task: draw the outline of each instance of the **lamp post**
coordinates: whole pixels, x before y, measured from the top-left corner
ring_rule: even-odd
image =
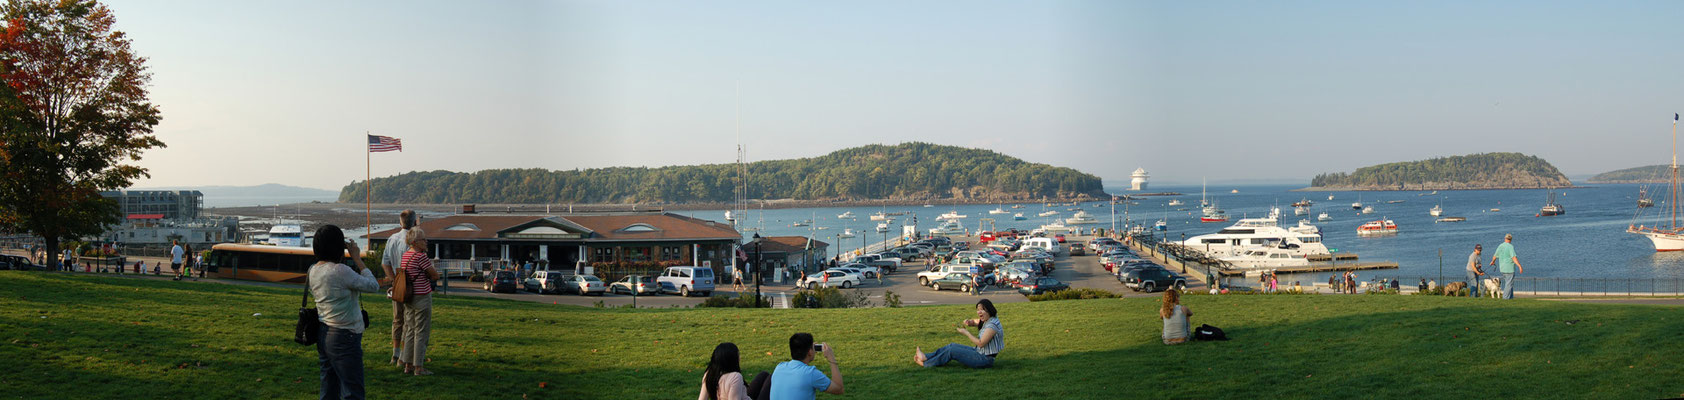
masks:
[[[754,275],[755,285],[755,305],[757,309],[761,306],[761,289],[760,289],[763,264],[763,257],[761,249],[762,245],[761,241],[762,237],[756,232],[753,236],[755,247],[755,260],[754,265],[755,271]]]

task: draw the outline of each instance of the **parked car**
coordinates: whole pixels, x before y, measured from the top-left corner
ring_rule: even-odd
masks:
[[[1030,262],[1016,261],[998,268],[1003,280],[1010,282],[1021,282],[1040,275],[1040,266]]]
[[[972,283],[970,275],[953,274],[942,278],[931,281],[929,285],[934,291],[947,290],[958,290],[962,292],[970,292]]]
[[[1064,243],[1066,242],[1066,238],[1064,234],[1055,234],[1054,237],[1058,243]]]
[[[1113,273],[1117,275],[1120,282],[1124,274],[1131,271],[1149,268],[1163,268],[1163,267],[1149,261],[1137,259],[1128,260],[1120,261],[1120,265],[1114,267]]]
[[[1081,243],[1070,243],[1068,246],[1069,251],[1069,255],[1074,256],[1086,256],[1086,246]]]
[[[1158,267],[1156,268],[1143,268],[1126,272],[1122,279],[1124,285],[1136,291],[1152,292],[1172,288],[1185,291],[1186,286],[1185,279],[1178,276],[1164,268]]]
[[[691,266],[675,266],[667,268],[661,276],[657,278],[657,282],[670,283],[676,292],[682,296],[687,297],[694,292],[700,292],[702,296],[709,296],[714,288],[714,275],[712,269],[703,267]]]
[[[564,274],[560,271],[537,271],[530,277],[523,281],[524,290],[541,293],[558,293],[562,292],[560,284]]]
[[[562,287],[567,291],[574,292],[580,295],[596,294],[601,295],[606,293],[606,284],[594,275],[567,275],[561,282]]]
[[[1019,283],[1017,287],[1018,292],[1025,295],[1035,295],[1068,289],[1069,285],[1050,277],[1039,277]]]
[[[1057,254],[1059,251],[1061,246],[1053,239],[1037,237],[1025,240],[1023,243],[1023,247],[1035,247],[1045,251],[1050,254]]]
[[[620,293],[642,295],[650,295],[659,294],[661,290],[654,276],[639,276],[636,283],[632,282],[632,276],[627,276],[609,285],[609,293],[619,294]]]
[[[921,272],[917,274],[918,280],[921,285],[928,286],[934,281],[942,279],[951,275],[963,275],[967,276],[972,273],[974,267],[970,265],[956,264],[944,264],[931,267],[929,270]]]
[[[37,271],[47,271],[46,266],[35,264],[25,257],[8,255],[0,255],[0,269]]]
[[[851,263],[836,267],[842,269],[850,269],[860,274],[866,279],[875,279],[883,271],[879,267],[867,264]]]
[[[495,293],[502,292],[513,293],[517,291],[518,281],[515,271],[502,270],[504,271],[487,271],[482,281],[482,286],[484,290]]]
[[[858,274],[840,270],[832,269],[810,274],[801,281],[799,286],[808,289],[820,287],[838,286],[845,289],[855,287],[863,282],[863,278]]]

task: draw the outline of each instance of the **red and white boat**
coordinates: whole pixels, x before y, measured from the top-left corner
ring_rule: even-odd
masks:
[[[1360,236],[1369,236],[1395,234],[1398,232],[1398,226],[1392,220],[1386,219],[1368,222],[1358,227],[1357,231]]]
[[[1667,221],[1651,226],[1633,224],[1629,226],[1626,232],[1641,235],[1651,240],[1657,252],[1679,251],[1684,250],[1684,226],[1680,225],[1678,216],[1680,209],[1678,202],[1680,195],[1679,169],[1676,149],[1678,114],[1675,114],[1673,129],[1673,158],[1670,167],[1670,185],[1667,197]],[[1647,208],[1640,203],[1638,213]]]

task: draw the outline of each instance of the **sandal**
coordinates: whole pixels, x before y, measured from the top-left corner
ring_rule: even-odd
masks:
[[[424,376],[433,375],[432,371],[422,368],[417,368],[413,373],[413,375],[420,376]]]

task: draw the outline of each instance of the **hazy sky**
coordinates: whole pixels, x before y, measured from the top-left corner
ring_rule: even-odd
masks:
[[[1676,2],[1083,2],[907,2],[667,1],[331,2],[111,1],[120,29],[128,33],[154,73],[152,98],[164,111],[158,134],[170,147],[149,152],[142,163],[153,175],[136,187],[279,184],[335,189],[364,177],[364,132],[402,138],[406,151],[373,155],[375,177],[410,171],[677,165],[733,162],[738,105],[751,161],[805,157],[865,144],[917,141],[985,148],[1034,162],[1070,167],[1121,182],[1135,167],[1146,167],[1158,183],[1237,180],[1306,181],[1313,175],[1379,163],[1480,152],[1515,151],[1539,155],[1573,176],[1667,161],[1671,114],[1684,108],[1684,3]]]

